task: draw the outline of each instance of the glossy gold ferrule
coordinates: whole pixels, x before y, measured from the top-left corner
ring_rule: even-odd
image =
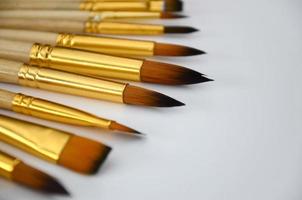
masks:
[[[88,21],[85,24],[85,28],[84,32],[86,33],[103,34],[113,34],[134,35],[160,35],[164,34],[164,26],[162,25],[141,24],[127,23],[107,22],[102,22]]]
[[[36,98],[18,93],[14,98],[12,102],[12,110],[15,112],[40,118],[57,122],[75,125],[81,126],[100,127],[108,129],[112,121],[106,119],[100,118],[88,113],[81,111],[80,110],[42,99]]]
[[[37,88],[64,93],[92,98],[111,101],[123,103],[123,94],[126,84],[119,83],[97,79],[93,78],[60,71],[46,68],[42,68],[28,65],[24,64],[20,69],[18,73],[18,81],[20,85],[28,86],[30,87]]]
[[[102,20],[106,20],[108,19],[112,20],[119,19],[158,19],[161,17],[161,13],[159,12],[140,12],[122,11],[104,11],[102,12],[90,12],[89,20],[98,22]]]
[[[111,38],[101,37],[85,36],[70,34],[59,34],[56,41],[56,46],[86,50],[102,53],[124,56],[153,56],[154,54],[155,42],[147,41],[130,40],[124,39]]]
[[[71,136],[71,134],[58,130],[35,124],[12,118],[6,116],[0,115],[0,140],[41,158],[55,163],[59,160],[60,156]]]
[[[12,174],[15,168],[21,161],[16,158],[1,151],[0,152],[0,176],[1,176],[7,179],[12,179]]]
[[[164,7],[164,2],[162,1],[127,1],[129,2],[123,1],[110,1],[112,2],[104,1],[85,1],[81,3],[80,4],[79,10],[98,11],[163,11]]]
[[[89,75],[95,77],[104,77],[116,79],[120,79],[136,81],[140,81],[140,71],[143,64],[143,60],[125,58],[106,55],[84,51],[77,50],[58,47],[53,47],[46,45],[34,44],[31,50],[30,55],[30,64],[61,70],[83,75]]]

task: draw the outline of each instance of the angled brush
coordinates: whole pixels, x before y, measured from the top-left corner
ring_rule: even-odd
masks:
[[[68,191],[53,177],[43,172],[28,165],[21,160],[17,158],[2,151],[0,151],[0,176],[4,178],[31,189],[44,193],[48,194],[52,194],[69,195]]]
[[[4,142],[27,152],[38,157],[77,172],[84,174],[95,174],[106,159],[112,149],[108,146],[93,140],[71,134],[63,131],[13,118],[2,115],[0,115],[0,141]]]
[[[36,1],[30,0],[26,1],[14,0],[10,0],[8,1],[4,0],[0,2],[0,9],[4,10],[19,9],[26,9],[49,10],[54,10],[52,9],[61,10],[75,10],[98,11],[181,11],[183,6],[182,2],[177,0],[149,0],[135,1],[131,0],[127,1],[123,0],[119,1],[115,0],[109,1],[107,0],[103,1],[85,1],[87,0],[79,1],[42,1],[34,0]]]
[[[194,48],[178,45],[161,43],[152,41],[137,40],[117,38],[101,37],[96,36],[80,35],[64,33],[59,33],[43,32],[23,30],[9,29],[0,29],[0,38],[4,39],[13,40],[36,43],[45,44],[49,44],[53,46],[63,47],[84,50],[114,55],[123,56],[137,57],[144,56],[191,56],[196,55],[205,54],[205,52]]]
[[[84,22],[87,21],[116,20],[129,19],[133,19],[137,20],[142,19],[169,19],[184,18],[185,16],[169,12],[144,12],[122,11],[108,11],[98,12],[84,11],[62,10],[4,10],[0,12],[0,18],[33,19],[37,19],[60,20],[72,20]]]
[[[77,109],[64,105],[54,102],[49,101],[44,99],[34,97],[19,93],[15,93],[7,90],[0,89],[0,108],[35,117],[44,119],[73,125],[82,126],[94,127],[117,131],[125,133],[134,134],[140,134],[140,132],[119,123],[113,120],[105,119]]]
[[[20,19],[0,18],[0,28],[20,29],[31,30],[45,31],[56,32],[81,33],[94,34],[106,34],[129,35],[152,35],[175,34],[181,34],[190,33],[198,31],[198,30],[192,27],[184,26],[169,26],[150,24],[126,23],[118,22],[100,21],[102,22],[90,21],[83,22],[77,21],[62,20],[30,19]]]
[[[68,94],[76,95],[91,98],[133,105],[160,107],[167,107],[182,106],[184,104],[172,98],[160,93],[142,88],[133,86],[128,84],[115,82],[93,78],[65,72],[46,68],[41,68],[18,62],[0,59],[0,82],[15,84],[58,92]],[[112,129],[117,129],[117,127],[112,127]],[[116,126],[115,122],[112,126]]]
[[[112,56],[96,53],[58,47],[51,47],[53,46],[5,40],[0,40],[0,58],[4,58],[21,61],[22,62],[29,62],[29,64],[44,67],[85,75],[96,77],[104,77],[114,79],[119,79],[144,82],[175,85],[186,84],[193,84],[210,81],[212,80],[207,78],[200,73],[190,69],[176,65],[140,59],[134,59]]]

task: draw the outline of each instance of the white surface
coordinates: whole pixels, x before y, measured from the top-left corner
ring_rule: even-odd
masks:
[[[187,103],[187,107],[171,109],[149,109],[120,105],[14,86],[1,84],[1,87],[44,97],[90,111],[97,114],[113,118],[130,125],[148,134],[146,139],[134,139],[117,135],[111,135],[107,132],[73,127],[32,119],[47,124],[103,141],[113,146],[114,150],[98,175],[93,177],[85,177],[39,160],[5,145],[1,144],[1,148],[21,157],[33,165],[44,169],[61,180],[73,195],[74,200],[118,200],[122,199],[141,200],[165,200],[169,199],[178,200],[188,199],[193,200],[297,200],[302,198],[302,132],[301,122],[302,112],[301,75],[302,51],[301,0],[186,0],[186,12],[191,18],[167,23],[192,25],[201,28],[201,32],[185,36],[159,37],[158,40],[195,46],[208,52],[206,56],[172,59],[165,60],[194,68],[214,78],[216,82],[188,87],[171,87],[147,85],[147,87],[159,90]],[[41,195],[0,180],[0,200],[49,199]],[[12,116],[29,119],[23,116],[1,111]],[[66,199],[59,197],[51,197],[51,199]]]

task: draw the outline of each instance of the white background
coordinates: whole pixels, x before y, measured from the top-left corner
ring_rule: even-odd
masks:
[[[301,0],[186,0],[185,12],[190,18],[167,22],[168,24],[190,25],[200,28],[200,32],[189,35],[157,37],[151,38],[160,41],[183,44],[196,47],[207,51],[208,55],[185,58],[161,58],[161,60],[191,67],[214,78],[216,82],[186,87],[173,87],[150,85],[145,86],[165,93],[185,102],[187,107],[168,109],[153,109],[121,105],[15,86],[0,84],[4,88],[50,99],[92,112],[99,115],[118,120],[148,134],[147,139],[136,139],[100,130],[73,127],[26,117],[9,112],[1,111],[6,114],[60,128],[104,142],[112,146],[114,150],[97,176],[88,177],[77,174],[37,159],[1,143],[0,148],[20,157],[34,166],[38,167],[59,178],[70,191],[74,200],[127,200],[165,200],[169,199],[178,200],[188,199],[193,200],[297,200],[302,198],[302,129],[301,125],[302,109],[301,79],[302,67],[302,51]],[[0,179],[0,199],[8,200],[66,199],[58,196],[46,197]]]

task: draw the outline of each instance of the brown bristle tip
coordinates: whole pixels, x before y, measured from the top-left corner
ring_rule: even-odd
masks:
[[[185,104],[170,97],[160,93],[135,86],[127,85],[124,92],[124,102],[128,104],[145,106],[158,107],[174,107],[181,106],[185,105]]]
[[[102,165],[106,159],[112,149],[104,144],[85,138],[78,136],[72,136],[67,143],[59,159],[58,164],[75,171],[80,173],[87,174],[93,174],[97,173],[99,169]]]
[[[178,11],[182,11],[183,9],[183,2],[179,0],[167,0],[165,1],[164,10],[167,11],[171,12],[174,11],[172,12]]]
[[[154,54],[160,56],[192,56],[196,55],[207,54],[204,51],[189,47],[180,45],[167,44],[163,43],[155,43]]]
[[[69,192],[54,178],[38,170],[33,168],[22,162],[21,161],[15,168],[12,175],[12,179],[18,183],[24,185],[28,187],[36,190],[43,193],[52,194],[56,194],[70,196]]]
[[[191,69],[176,65],[171,64],[145,60],[141,69],[141,80],[144,82],[171,85],[183,85],[194,84],[211,81],[212,80],[205,77],[200,73]]]
[[[164,32],[166,33],[179,34],[187,33],[191,33],[199,31],[198,29],[192,27],[184,26],[167,26],[164,28]]]
[[[114,121],[112,121],[110,125],[110,129],[111,129],[124,132],[129,133],[130,133],[138,135],[143,135],[142,133],[138,131],[126,126],[121,124]]]
[[[187,16],[179,14],[168,12],[165,12],[161,13],[161,18],[164,19],[174,19],[183,18],[187,18]]]

